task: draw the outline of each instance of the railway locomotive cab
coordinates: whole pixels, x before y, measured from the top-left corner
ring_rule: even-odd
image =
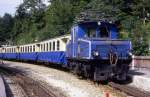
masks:
[[[131,41],[127,40],[122,40],[118,39],[118,34],[116,25],[112,23],[106,22],[99,22],[92,21],[88,22],[82,22],[78,23],[72,27],[71,32],[71,39],[67,45],[66,55],[67,59],[67,63],[70,70],[75,73],[83,76],[92,78],[96,81],[102,81],[107,80],[111,78],[115,78],[118,80],[126,80],[127,74],[129,70],[129,65],[132,59],[131,58],[131,52],[130,54],[131,48]]]

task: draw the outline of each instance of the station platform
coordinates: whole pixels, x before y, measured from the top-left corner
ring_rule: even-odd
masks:
[[[5,86],[2,78],[0,74],[0,97],[6,97],[6,95]]]
[[[128,84],[130,85],[140,89],[144,91],[150,92],[150,69],[148,68],[134,68],[134,70],[131,70],[130,69],[129,74],[132,78],[132,83]]]

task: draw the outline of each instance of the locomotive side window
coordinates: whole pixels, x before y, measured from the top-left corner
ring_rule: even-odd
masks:
[[[104,26],[100,28],[100,37],[103,38],[108,38],[109,37],[109,33],[107,28],[108,27]]]
[[[88,28],[87,29],[87,36],[90,37],[96,37],[96,29],[91,27],[90,27]]]

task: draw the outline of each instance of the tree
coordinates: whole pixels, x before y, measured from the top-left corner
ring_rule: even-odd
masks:
[[[6,13],[1,19],[0,17],[0,41],[3,42],[8,42],[12,41],[12,30],[14,22],[12,16],[10,14]]]
[[[48,38],[65,34],[67,34],[73,23],[74,19],[76,16],[77,15],[81,12],[87,3],[91,1],[89,0],[52,0],[51,3],[50,7],[49,5],[47,12],[46,10],[46,19],[47,21],[45,29],[46,38]]]

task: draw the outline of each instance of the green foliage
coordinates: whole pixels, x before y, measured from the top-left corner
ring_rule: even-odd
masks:
[[[77,1],[73,0],[52,0],[50,7],[49,5],[47,12],[46,10],[46,15],[45,19],[47,20],[46,26],[44,30],[46,35],[43,36],[47,36],[44,38],[48,38],[56,36],[61,35],[68,33],[68,32],[71,27],[73,22],[76,15],[80,13],[83,8],[87,3],[89,1],[85,0],[75,0]],[[49,36],[48,34],[49,32]]]
[[[149,6],[150,1],[148,0],[93,0],[89,5],[90,9],[96,10],[94,9],[99,10],[105,13],[113,15],[113,18],[117,18],[117,19],[119,26],[118,26],[120,31],[119,36],[122,39],[128,39],[132,40],[133,48],[133,53],[136,55],[148,55],[149,53],[148,46],[148,42],[150,42],[150,20],[149,22],[150,18],[149,14],[150,12],[150,4]]]
[[[12,33],[13,23],[14,23],[13,19],[11,15],[6,13],[1,19],[0,17],[0,42],[6,42],[6,43],[10,42],[10,41],[12,38]]]
[[[142,22],[138,21],[135,25],[131,32],[131,33],[130,37],[133,43],[133,48],[135,56],[136,55],[144,55],[142,56],[147,55],[148,55],[149,50],[148,49],[148,36],[149,32],[147,31],[149,31],[146,25],[142,25]]]
[[[86,4],[91,0],[53,0],[49,1],[52,3],[50,5],[46,7],[43,3],[42,0],[23,0],[25,1],[21,4],[19,6],[16,12],[16,16],[14,18],[15,24],[14,22],[13,33],[13,41],[17,44],[23,44],[31,42],[33,42],[36,40],[40,41],[43,40],[56,36],[63,35],[69,32],[69,30],[71,27],[75,17],[78,13],[80,13],[84,6],[88,5]]]

